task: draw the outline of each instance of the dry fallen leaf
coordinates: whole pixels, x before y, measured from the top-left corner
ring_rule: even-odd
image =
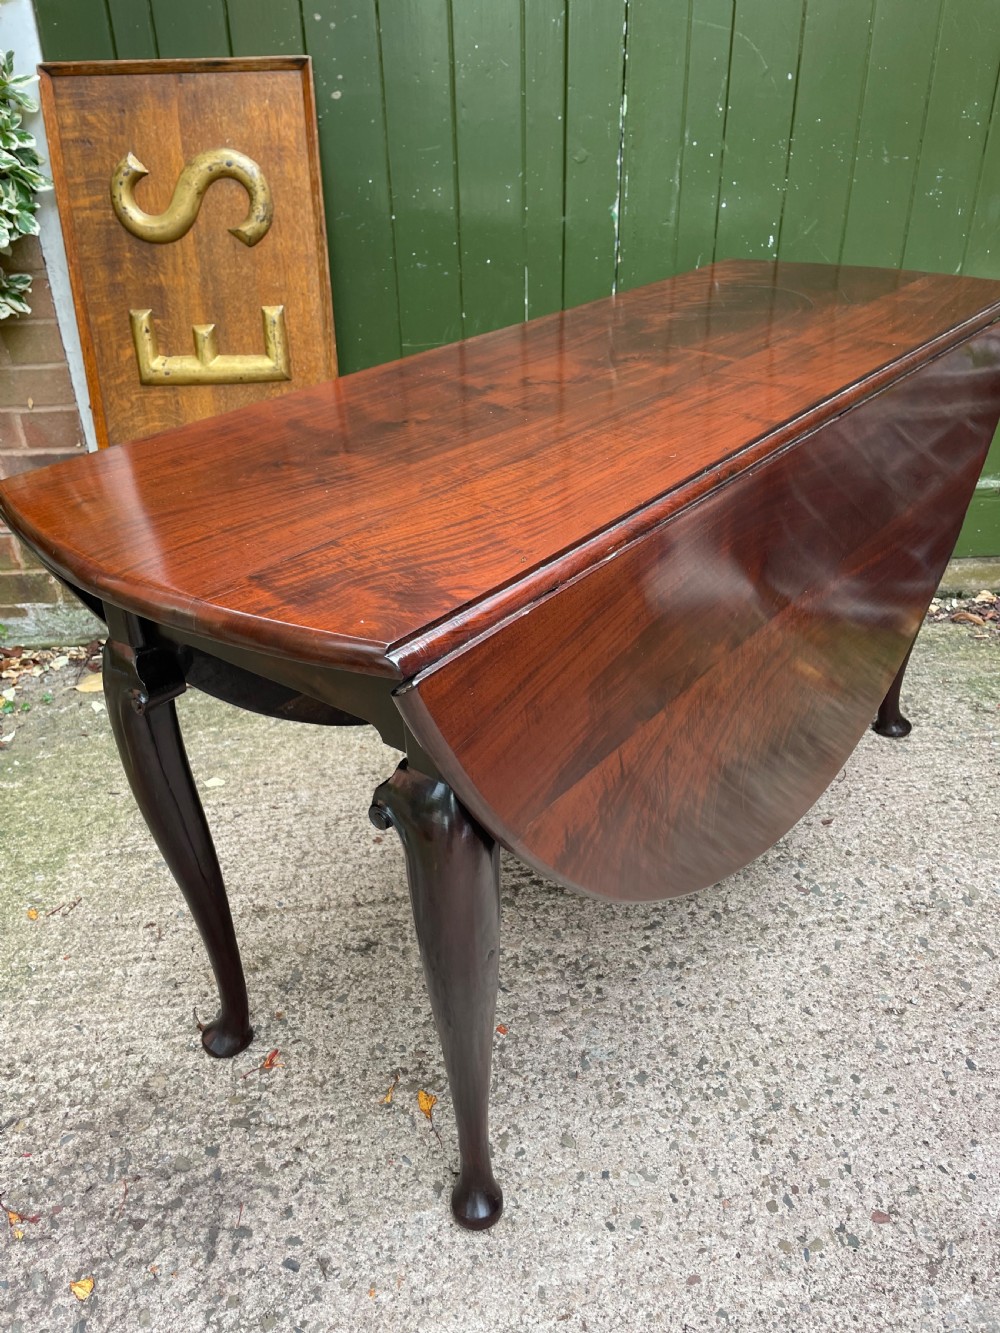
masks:
[[[254,1073],[269,1072],[276,1068],[284,1068],[283,1063],[279,1060],[280,1052],[279,1048],[273,1048],[259,1065],[245,1072],[241,1077],[245,1079],[249,1077]],[[195,1011],[195,1020],[200,1031],[204,1031],[205,1025],[198,1021]]]
[[[506,1036],[508,1032],[508,1027],[504,1024],[501,1023],[496,1026],[496,1032],[502,1036]]]
[[[73,1282],[69,1284],[71,1292],[82,1302],[88,1299],[94,1288],[95,1283],[93,1277],[89,1276]]]
[[[12,1230],[12,1234],[15,1241],[22,1241],[24,1236],[24,1231],[18,1227],[14,1227]]]
[[[78,692],[89,693],[96,693],[103,692],[103,676],[99,673],[86,675],[75,687]]]
[[[982,626],[985,622],[982,616],[966,611],[962,610],[954,613],[950,619],[954,622],[969,623]]]
[[[368,1294],[370,1298],[374,1298],[376,1294],[376,1290],[375,1285],[369,1288]]]
[[[28,919],[33,921],[38,919],[39,913],[37,909],[32,907],[27,910]]]
[[[388,1105],[392,1104],[395,1089],[399,1081],[399,1074],[396,1074],[384,1097],[382,1099],[383,1104]]]
[[[438,1100],[436,1096],[421,1089],[418,1092],[418,1104],[420,1109],[428,1120],[432,1120],[432,1116],[433,1108],[436,1104]]]

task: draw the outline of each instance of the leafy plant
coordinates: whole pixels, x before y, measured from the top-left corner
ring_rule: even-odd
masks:
[[[23,114],[37,111],[37,104],[25,89],[36,80],[30,75],[15,76],[13,72],[13,52],[0,51],[0,254],[9,256],[13,242],[23,236],[39,234],[36,193],[51,187],[51,182],[39,169],[42,163],[38,154],[34,137],[21,127]],[[7,272],[5,267],[0,267],[0,320],[15,314],[31,313],[26,298],[31,288],[32,274]]]

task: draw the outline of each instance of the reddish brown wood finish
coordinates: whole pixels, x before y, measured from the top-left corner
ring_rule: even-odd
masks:
[[[645,535],[595,569],[420,677],[398,696],[403,717],[467,807],[524,860],[573,887],[612,898],[655,898],[688,892],[721,879],[765,850],[815,802],[868,726],[910,646],[954,543],[1000,410],[1000,329],[990,329],[785,450]]]
[[[220,993],[221,1009],[216,1019],[201,1029],[204,1048],[217,1057],[229,1059],[252,1041],[246,985],[224,883],[211,836],[189,766],[173,701],[185,688],[184,677],[173,654],[144,644],[142,632],[131,617],[115,613],[109,615],[109,636],[104,649],[104,687],[112,729],[132,794],[163,856],[182,891],[208,953]]]
[[[308,58],[299,56],[206,60],[158,60],[48,63],[41,67],[40,87],[54,178],[99,445],[116,444],[327,380],[337,373],[313,86]],[[228,232],[247,215],[248,197],[236,180],[220,179],[205,194],[196,222],[187,234],[170,244],[150,244],[125,230],[112,211],[110,184],[115,166],[132,151],[150,172],[137,188],[137,204],[152,215],[167,207],[182,167],[197,153],[220,147],[235,148],[255,160],[269,183],[275,206],[273,225],[258,245],[248,249]],[[129,317],[130,310],[151,308],[161,353],[169,355],[191,354],[194,324],[215,323],[222,354],[242,356],[264,352],[260,307],[283,304],[291,359],[289,381],[235,384],[140,385]]]
[[[617,899],[681,894],[717,879],[761,852],[811,804],[845,759],[895,678],[956,537],[1000,408],[1000,284],[940,277],[733,262],[607,301],[4,483],[0,511],[61,576],[104,602],[113,633],[107,669],[117,740],[138,801],[187,895],[220,977],[222,1024],[208,1033],[210,1049],[231,1054],[249,1033],[240,964],[211,847],[172,718],[172,699],[187,678],[271,712],[306,695],[374,723],[409,759],[375,794],[373,818],[403,836],[418,934],[455,1100],[463,1165],[452,1206],[465,1226],[491,1226],[502,1204],[488,1159],[487,1106],[498,942],[497,839],[568,885]],[[879,721],[896,722],[898,675]],[[256,676],[286,687],[278,696],[253,689]]]
[[[448,786],[413,769],[404,761],[393,776],[377,788],[369,814],[378,829],[395,828],[403,842],[415,927],[450,1084],[458,1125],[462,1170],[452,1196],[452,1212],[463,1226],[476,1231],[494,1225],[502,1209],[502,1194],[491,1170],[488,1134],[488,1103],[499,964],[499,849],[493,839],[471,821]]]
[[[406,679],[561,585],[669,515],[988,324],[1000,314],[1000,284],[979,280],[809,266],[731,262],[179,429],[147,441],[4,482],[0,503],[7,518],[56,570],[85,590],[181,630],[314,662]]]

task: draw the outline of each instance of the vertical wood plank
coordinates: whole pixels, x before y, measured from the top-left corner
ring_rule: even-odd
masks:
[[[158,51],[151,13],[148,0],[108,0],[108,12],[111,19],[117,59],[142,59],[157,58]]]
[[[970,557],[984,558],[997,556],[1000,552],[1000,491],[995,486],[987,488],[980,484],[974,496],[953,554],[955,558]],[[1000,456],[994,462],[994,479],[1000,472]],[[987,468],[991,465],[988,457]]]
[[[1000,84],[994,90],[989,125],[973,206],[961,271],[972,276],[1000,278]],[[983,471],[954,552],[955,557],[1000,557],[1000,428],[998,428],[983,467]]]
[[[904,254],[902,266],[920,270],[958,272],[962,265],[1000,64],[995,0],[945,0],[944,12]]]
[[[566,116],[567,142],[565,192],[564,303],[568,307],[606,295],[613,290],[616,266],[620,171],[621,125],[624,68],[625,0],[574,0],[568,11]]]
[[[677,233],[677,248],[674,264],[675,272],[687,271],[709,262],[713,257],[718,208],[724,125],[728,94],[729,68],[733,21],[733,0],[692,0],[688,63],[686,114]]]
[[[809,2],[805,20],[785,198],[779,241],[779,257],[790,262],[837,263],[843,236],[851,185],[855,141],[868,61],[874,0],[838,0],[837,6]]]
[[[715,252],[715,258],[776,258],[788,162],[788,152],[799,58],[803,0],[772,0],[766,5],[738,4],[735,10]]]
[[[456,340],[462,336],[462,302],[456,185],[450,19],[448,0],[380,0],[378,8],[383,66],[385,109],[396,250],[401,346],[404,354]]]
[[[339,366],[342,374],[399,357],[401,349],[381,68],[375,0],[331,0],[322,12],[307,7],[305,21],[306,48],[313,62]]]
[[[304,48],[302,11],[298,0],[227,0],[227,7],[230,37],[233,55],[288,55],[301,54]]]
[[[231,54],[229,42],[225,0],[149,0],[159,53],[162,58],[179,57],[195,58],[227,56]]]
[[[628,0],[629,37],[626,70],[626,106],[619,239],[618,287],[624,289],[667,277],[672,272],[677,225],[684,126],[685,78],[689,25],[689,0]]]
[[[465,336],[469,336],[523,320],[525,305],[525,265],[523,197],[523,118],[521,52],[521,0],[492,0],[484,5],[457,4],[453,8],[455,102],[460,250]]]
[[[90,60],[115,58],[115,48],[104,0],[45,0],[36,4],[36,12],[42,49],[46,60]]]
[[[524,138],[524,216],[526,279],[525,318],[533,318],[558,310],[562,305],[564,180],[565,164],[565,44],[567,0],[522,0],[523,26]]]
[[[325,246],[317,208],[312,97],[296,62],[281,70],[233,70],[215,61],[189,72],[160,63],[122,77],[120,61],[107,73],[87,66],[42,81],[71,279],[99,443],[121,443],[327,380],[336,372]],[[244,191],[232,181],[211,187],[191,230],[171,244],[147,244],[116,222],[109,195],[109,165],[128,147],[149,169],[142,206],[157,214],[166,206],[191,152],[237,144],[259,163],[275,199],[274,224],[260,246],[237,246],[227,230],[246,207]],[[127,311],[149,308],[157,342],[167,357],[190,346],[192,326],[214,325],[220,352],[240,358],[265,351],[261,309],[278,302],[284,306],[289,362],[281,379],[255,382],[198,383],[142,389]]]
[[[856,160],[841,258],[844,264],[899,266],[902,259],[916,167],[925,120],[927,94],[932,72],[942,0],[929,0],[915,5],[912,0],[879,0],[876,8],[868,73],[859,127]]]
[[[994,96],[989,129],[985,147],[962,271],[972,276],[1000,277],[1000,88]]]
[[[1000,83],[994,83],[992,98],[987,100],[987,131],[978,167],[961,271],[977,277],[1000,277]],[[997,431],[983,467],[983,473],[955,548],[955,556],[1000,556],[1000,431]],[[986,31],[979,33],[988,49],[996,45],[995,26],[992,21]]]

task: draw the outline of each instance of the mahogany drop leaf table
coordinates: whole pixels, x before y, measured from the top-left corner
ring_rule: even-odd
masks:
[[[457,1220],[474,1229],[492,1225],[502,1209],[489,1158],[487,1116],[499,955],[498,845],[568,887],[618,900],[675,896],[712,884],[764,851],[816,801],[873,719],[886,735],[906,734],[898,693],[910,646],[954,544],[1000,411],[1000,282],[825,266],[729,262],[3,482],[0,511],[44,563],[107,621],[104,680],[113,731],[134,796],[197,921],[219,985],[221,1010],[202,1038],[211,1054],[231,1057],[252,1039],[243,973],[220,869],[184,751],[173,701],[188,685],[269,715],[328,725],[371,724],[405,757],[374,795],[370,818],[403,839],[416,930],[457,1114],[461,1167],[452,1202]]]

